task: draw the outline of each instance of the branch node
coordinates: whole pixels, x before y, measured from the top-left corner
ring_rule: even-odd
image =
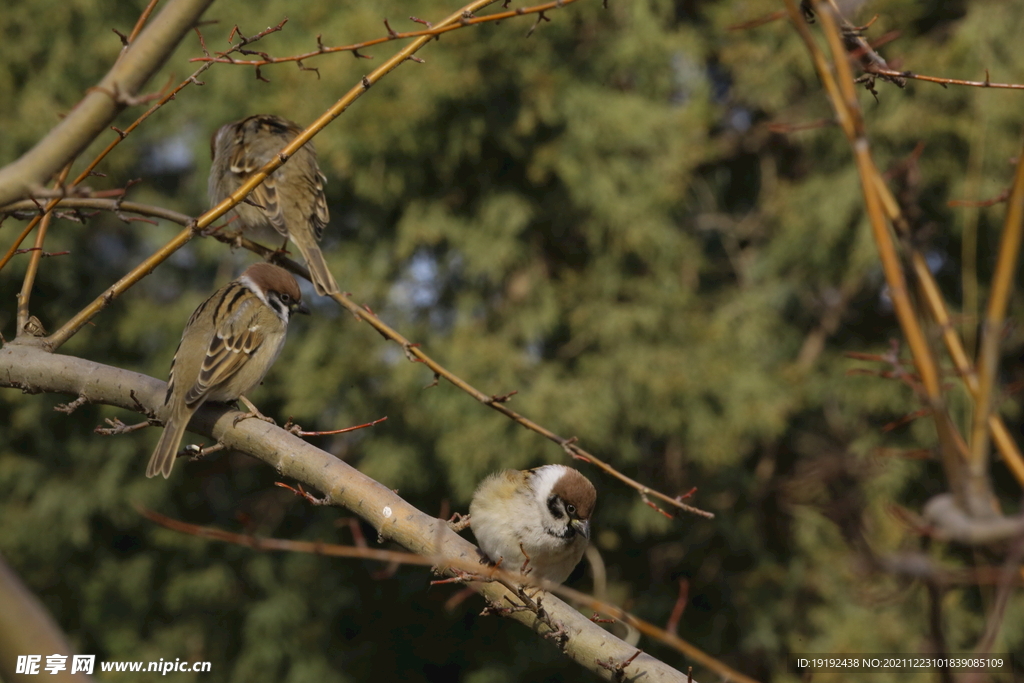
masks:
[[[614,681],[620,682],[625,679],[625,668],[629,666],[643,651],[638,648],[635,653],[628,658],[620,662],[616,663],[612,659],[606,660],[596,659],[595,662],[603,668],[612,672]]]
[[[326,497],[322,498],[318,498],[303,489],[301,482],[296,488],[281,482],[275,482],[276,486],[292,491],[297,496],[304,498],[306,501],[315,506],[320,506],[329,505],[331,501]]]
[[[53,407],[54,411],[63,413],[69,415],[71,414],[81,406],[88,403],[88,399],[83,395],[79,395],[76,399],[68,403],[60,404]]]
[[[518,390],[514,390],[504,395],[493,395],[488,399],[484,403],[488,405],[492,405],[498,403],[505,403],[509,401],[512,397],[518,393]]]

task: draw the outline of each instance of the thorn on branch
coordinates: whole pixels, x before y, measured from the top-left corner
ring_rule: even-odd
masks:
[[[120,129],[115,126],[110,126],[111,129],[117,133],[121,140],[123,140],[126,136],[127,135],[124,131]]]
[[[257,65],[255,68],[255,76],[257,80],[267,83],[270,83],[270,80],[262,76],[261,68]]]
[[[424,25],[429,29],[433,28],[431,22],[418,18],[414,16],[410,16],[409,19],[414,22]]]
[[[389,39],[394,39],[398,38],[398,33],[393,30],[389,23],[387,18],[384,19],[384,24],[388,33]],[[510,0],[506,0],[506,4],[507,2]]]
[[[78,408],[88,402],[87,398],[83,395],[81,395],[74,400],[68,403],[60,404],[54,406],[54,411],[63,413],[69,415],[73,413]]]
[[[598,612],[594,612],[592,616],[588,619],[592,622],[601,624],[606,623],[615,623],[615,619],[610,619],[602,618]]]
[[[544,11],[539,12],[535,21],[533,25],[529,30],[526,35],[527,38],[531,36],[540,24],[542,20],[549,22],[552,20],[546,16]]]
[[[129,45],[128,37],[126,35],[115,28],[110,29],[119,37],[123,47],[127,48]]]
[[[439,385],[440,374],[435,371],[434,377],[432,382],[424,387],[424,389],[427,389],[435,387]]]
[[[357,47],[352,50],[353,57],[361,59],[373,59],[373,57],[368,55],[361,54]],[[365,81],[365,76],[364,79],[364,86],[368,89],[369,86],[366,86]]]
[[[406,59],[409,61],[413,61],[421,64],[425,63],[425,60],[415,55],[409,55]]]

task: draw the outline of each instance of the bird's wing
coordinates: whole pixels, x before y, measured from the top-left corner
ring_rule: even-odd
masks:
[[[277,182],[278,172],[276,171],[265,179],[261,185],[254,189],[244,201],[257,205],[262,208],[271,225],[282,235],[287,235],[287,229],[277,189]],[[251,153],[250,146],[243,143],[235,145],[229,164],[230,171],[238,176],[243,182],[267,163],[270,158],[261,158]]]
[[[314,192],[314,208],[313,213],[310,217],[310,222],[314,230],[316,240],[320,242],[325,227],[329,221],[329,213],[324,191],[324,187],[327,181],[323,173],[317,172],[313,182]]]
[[[193,405],[206,398],[209,393],[229,381],[264,342],[265,336],[264,329],[257,323],[256,314],[258,303],[255,298],[221,323],[210,342],[197,379],[185,396],[186,405]],[[234,296],[242,296],[246,291],[240,284],[239,291],[234,293],[229,292],[225,297]]]

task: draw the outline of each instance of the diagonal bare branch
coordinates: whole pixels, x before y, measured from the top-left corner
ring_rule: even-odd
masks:
[[[66,117],[30,150],[17,160],[0,169],[0,205],[24,197],[41,186],[56,172],[72,160],[105,129],[126,106],[129,99],[137,96],[147,81],[163,64],[184,36],[190,31],[213,0],[171,0],[126,50],[96,87],[90,90]]]

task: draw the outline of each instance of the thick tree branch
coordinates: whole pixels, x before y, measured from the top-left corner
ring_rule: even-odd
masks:
[[[91,89],[54,129],[22,157],[0,169],[0,205],[26,196],[32,191],[39,188],[56,172],[71,161],[106,128],[140,91],[151,76],[162,66],[183,37],[196,23],[213,0],[170,0],[163,9],[121,55],[112,68],[96,87]]]
[[[254,419],[232,424],[239,411],[223,406],[206,405],[196,413],[188,429],[265,461],[281,474],[323,492],[329,503],[347,508],[372,525],[382,538],[391,539],[411,552],[430,557],[464,562],[478,558],[475,546],[450,530],[445,522],[421,512],[387,488],[332,455],[275,426]],[[88,402],[110,405],[137,411],[139,406],[154,411],[161,403],[166,383],[140,374],[78,358],[45,352],[41,342],[33,338],[9,343],[0,350],[0,386],[18,388],[27,393],[62,393],[85,398]],[[504,614],[542,635],[553,633],[550,624],[561,624],[568,636],[563,647],[564,654],[608,681],[616,678],[616,672],[598,664],[598,660],[624,662],[636,653],[636,648],[618,639],[551,594],[543,596],[543,607],[549,618],[545,621],[529,610],[513,611]],[[640,679],[648,683],[687,680],[685,675],[653,657],[641,653],[624,670],[625,679]],[[519,599],[499,583],[473,584],[484,597],[499,606]]]

